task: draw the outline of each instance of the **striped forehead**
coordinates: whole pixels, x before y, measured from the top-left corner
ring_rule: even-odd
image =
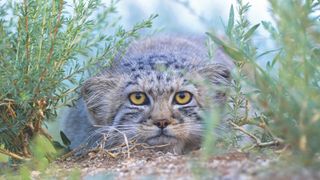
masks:
[[[129,59],[125,60],[120,63],[120,67],[125,70],[131,73],[142,71],[152,71],[159,70],[159,68],[170,69],[175,71],[179,71],[185,69],[190,67],[188,66],[194,66],[191,64],[185,64],[186,60],[185,58],[176,58],[174,55],[170,54],[145,54],[144,56],[132,57]]]
[[[125,86],[131,89],[131,91],[140,91],[147,92],[148,94],[156,96],[166,94],[170,94],[178,90],[182,87],[188,84],[188,80],[184,79],[181,73],[164,72],[154,71],[148,71],[144,72],[136,73],[131,74],[130,79]]]

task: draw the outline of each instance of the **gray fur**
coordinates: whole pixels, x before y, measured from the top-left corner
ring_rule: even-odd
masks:
[[[204,42],[196,39],[160,37],[136,42],[131,45],[123,56],[118,58],[109,68],[105,69],[98,75],[87,80],[82,87],[82,96],[76,107],[70,109],[64,123],[64,131],[71,141],[71,147],[74,148],[83,143],[91,147],[97,146],[106,134],[110,139],[105,148],[123,142],[123,136],[120,132],[124,133],[129,139],[134,137],[140,141],[151,145],[170,144],[163,150],[182,153],[199,147],[204,129],[200,113],[213,105],[222,105],[226,99],[225,95],[226,87],[230,84],[229,73],[231,63],[226,61],[227,57],[218,52],[217,58],[226,58],[213,61],[208,58]],[[129,93],[138,91],[145,92],[150,101],[149,105],[138,106],[131,104],[128,98]],[[173,104],[173,95],[179,91],[187,91],[193,93],[193,98],[190,103],[183,105]],[[171,124],[163,131],[166,136],[157,137],[160,130],[153,122],[160,119],[168,119]]]

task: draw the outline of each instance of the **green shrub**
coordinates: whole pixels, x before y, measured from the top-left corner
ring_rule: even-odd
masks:
[[[55,119],[57,108],[71,103],[75,97],[73,92],[77,91],[78,85],[82,83],[85,75],[89,72],[94,72],[96,66],[106,66],[127,43],[138,35],[139,30],[150,27],[152,19],[157,16],[152,16],[147,20],[137,24],[131,30],[126,30],[118,24],[120,18],[117,14],[115,6],[116,2],[112,2],[107,6],[99,0],[78,0],[68,3],[62,0],[41,1],[37,0],[26,0],[22,2],[6,1],[0,8],[0,152],[17,159],[22,159],[32,156],[29,144],[32,138],[39,134],[51,139],[42,125],[47,121]]]
[[[293,153],[291,157],[305,164],[309,164],[318,163],[317,157],[320,151],[320,130],[320,47],[320,20],[319,16],[320,0],[287,0],[283,1],[269,0],[271,7],[271,12],[275,25],[269,22],[261,21],[262,26],[268,31],[273,42],[278,49],[267,51],[261,54],[257,54],[257,46],[253,42],[254,32],[259,26],[259,24],[251,26],[246,17],[246,13],[251,6],[238,0],[237,5],[238,18],[235,18],[233,6],[231,7],[228,24],[226,28],[226,33],[229,39],[224,42],[212,33],[209,33],[210,38],[219,45],[236,61],[237,69],[235,73],[235,93],[232,98],[238,98],[245,95],[262,114],[252,118],[248,117],[240,118],[234,117],[232,125],[236,129],[241,131],[252,138],[255,142],[254,146],[275,145],[281,143],[283,138],[285,144],[288,144]],[[257,135],[249,134],[241,126],[246,124],[255,125],[263,129],[263,134]],[[259,58],[267,54],[275,56],[268,61],[266,68],[261,67],[257,62]],[[246,64],[249,68],[250,74],[255,75],[250,77],[245,71]],[[244,93],[243,87],[250,89],[250,93]],[[231,112],[236,112],[236,106],[230,108]],[[263,140],[265,136],[269,137]],[[234,101],[236,105],[238,101]]]

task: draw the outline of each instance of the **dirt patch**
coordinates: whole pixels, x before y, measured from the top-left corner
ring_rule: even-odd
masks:
[[[254,157],[248,153],[233,152],[217,156],[213,156],[206,158],[201,154],[202,150],[194,151],[186,155],[177,155],[169,153],[158,152],[152,149],[135,149],[129,152],[131,154],[123,153],[115,156],[106,151],[102,151],[90,152],[84,156],[78,157],[68,157],[66,160],[58,162],[59,166],[65,169],[80,168],[82,177],[86,178],[111,177],[118,179],[138,179],[152,177],[167,179],[181,179],[210,178],[235,179],[242,178],[249,179],[257,177],[265,169],[270,166],[272,160],[257,156]]]
[[[230,180],[247,179],[278,179],[282,180],[291,179],[320,179],[320,172],[312,168],[298,167],[293,164],[284,164],[279,157],[274,155],[270,156],[263,153],[255,153],[231,152],[219,155],[211,156],[204,158],[201,150],[194,151],[185,155],[178,155],[156,151],[153,149],[143,149],[135,148],[130,151],[130,154],[126,153],[121,153],[116,155],[106,151],[94,151],[82,156],[72,156],[56,163],[61,170],[66,174],[75,168],[80,169],[82,179],[105,179],[109,178],[114,179],[226,179]]]

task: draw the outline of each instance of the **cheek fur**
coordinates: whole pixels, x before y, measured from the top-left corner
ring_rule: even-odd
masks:
[[[134,124],[139,124],[145,121],[147,112],[149,111],[149,107],[145,106],[140,106],[142,107],[135,106],[128,104],[122,106],[116,115],[114,119],[113,125],[115,126],[119,125]]]
[[[174,136],[179,139],[188,141],[199,136],[202,136],[203,131],[203,127],[202,123],[199,123],[198,121],[188,117],[185,117],[183,123],[181,123],[168,127],[168,133],[173,136]]]
[[[182,122],[186,121],[183,119],[190,119],[194,121],[195,121],[195,123],[198,121],[202,121],[202,120],[199,114],[200,112],[200,108],[196,105],[191,105],[189,106],[182,106],[177,108],[177,110],[180,115],[180,118],[184,121]]]
[[[200,140],[202,136],[204,127],[203,126],[202,118],[200,116],[200,109],[197,105],[193,105],[191,106],[182,106],[177,109],[175,115],[179,114],[179,118],[181,118],[180,122],[176,125],[174,125],[170,128],[170,132],[176,136],[178,138],[187,142],[194,143],[199,143]]]
[[[137,134],[140,141],[144,142],[148,141],[148,139],[157,135],[158,135],[159,131],[159,130],[156,126],[143,124],[139,124]]]

